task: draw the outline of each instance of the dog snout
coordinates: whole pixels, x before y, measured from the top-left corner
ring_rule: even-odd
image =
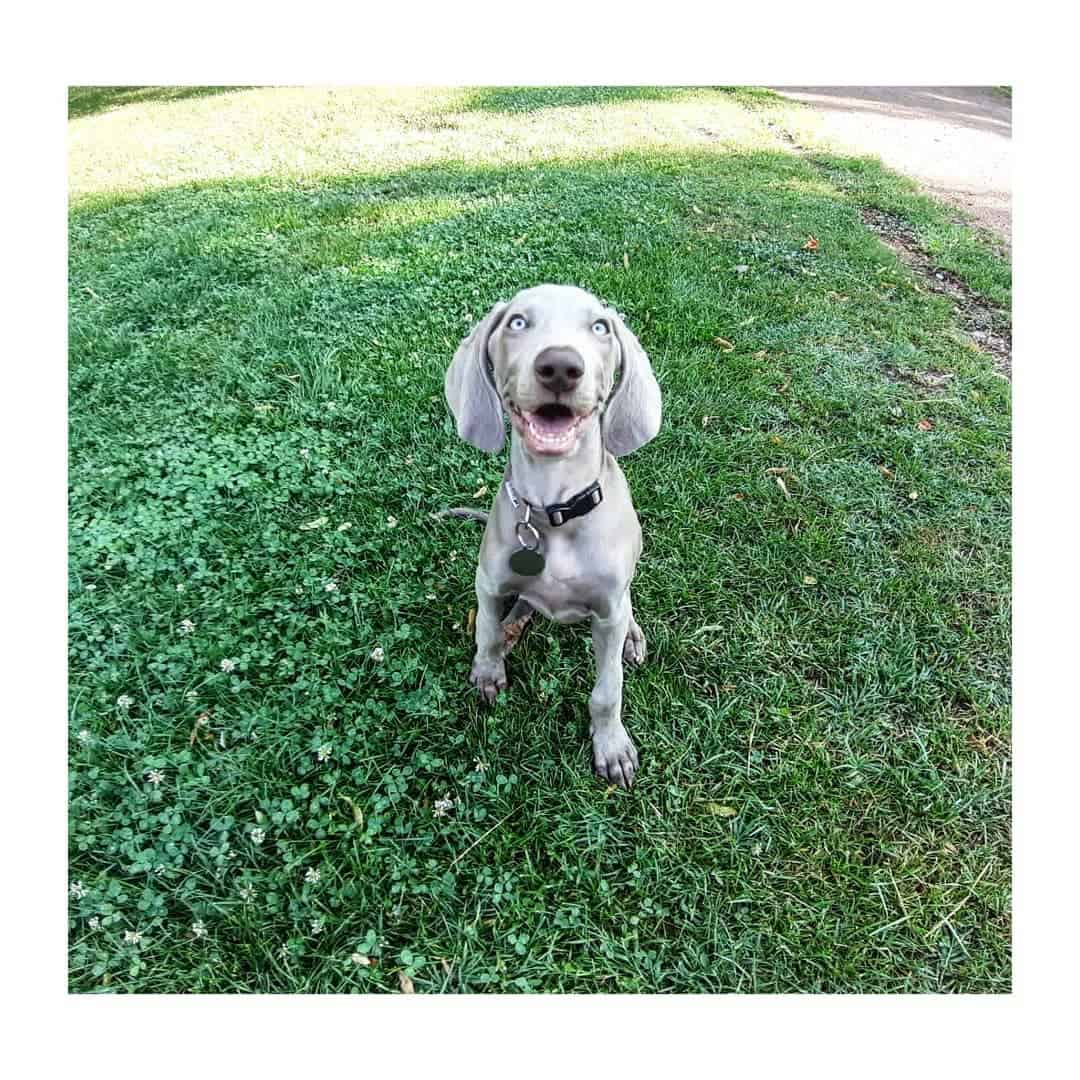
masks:
[[[545,388],[556,393],[568,392],[576,388],[584,373],[584,361],[578,352],[571,348],[559,347],[549,347],[540,352],[534,362],[534,370],[538,380]]]

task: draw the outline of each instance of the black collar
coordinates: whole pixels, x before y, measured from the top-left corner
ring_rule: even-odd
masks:
[[[506,481],[506,490],[515,509],[522,502],[533,510],[542,510],[547,517],[550,525],[558,527],[573,519],[587,514],[602,502],[603,496],[599,478],[587,487],[564,502],[540,506],[534,506],[515,492],[508,477]]]

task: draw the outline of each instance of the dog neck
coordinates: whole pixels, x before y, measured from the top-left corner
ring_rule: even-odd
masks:
[[[536,508],[566,501],[600,478],[602,486],[607,463],[607,451],[602,449],[599,419],[590,422],[572,452],[559,456],[533,455],[528,451],[516,430],[511,431],[509,473],[517,493]]]

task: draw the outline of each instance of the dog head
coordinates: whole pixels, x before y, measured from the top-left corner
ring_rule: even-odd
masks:
[[[645,351],[619,315],[586,291],[572,286],[542,285],[519,292],[509,303],[497,303],[461,343],[447,372],[444,389],[461,438],[485,452],[501,450],[505,440],[504,413],[531,455],[548,457],[572,454],[590,425],[602,421],[606,448],[616,456],[628,454],[656,436],[661,420],[661,394]]]

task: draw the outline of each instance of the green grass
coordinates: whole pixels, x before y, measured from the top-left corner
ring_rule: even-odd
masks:
[[[1004,992],[1010,987],[1009,718],[1009,386],[958,332],[951,303],[923,289],[860,220],[864,204],[902,215],[939,259],[990,299],[1008,304],[1010,273],[982,239],[874,162],[791,153],[776,131],[800,116],[761,90],[487,89],[473,90],[260,90],[116,99],[107,111],[78,110],[71,124],[70,305],[70,989],[82,992],[397,991],[406,975],[420,992]],[[609,791],[591,776],[586,707],[593,674],[588,629],[534,623],[511,659],[509,695],[485,711],[466,684],[477,525],[428,519],[439,506],[486,502],[503,464],[456,441],[442,396],[442,374],[461,336],[496,298],[542,280],[581,283],[621,309],[649,352],[665,396],[662,434],[624,464],[646,532],[634,606],[651,645],[648,666],[626,677],[625,720],[643,755],[633,792]],[[952,376],[935,392],[901,376],[931,370]]]

